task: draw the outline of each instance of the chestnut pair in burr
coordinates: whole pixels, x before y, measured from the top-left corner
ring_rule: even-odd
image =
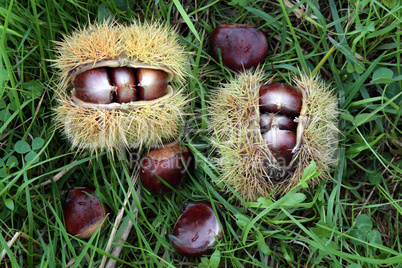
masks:
[[[117,67],[100,67],[85,71],[77,75],[73,81],[74,88],[73,93],[77,98],[85,102],[101,104],[120,103],[127,103],[135,101],[147,101],[156,99],[164,96],[167,92],[168,78],[168,74],[162,70],[143,68]]]
[[[271,152],[281,166],[285,167],[289,165],[293,156],[292,150],[296,145],[296,141],[297,119],[300,114],[302,106],[302,93],[296,88],[283,84],[269,84],[261,86],[259,91],[260,117],[260,127],[262,136]]]

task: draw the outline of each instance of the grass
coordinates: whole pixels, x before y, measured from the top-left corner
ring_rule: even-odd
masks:
[[[124,1],[12,1],[1,0],[0,19],[0,251],[5,253],[0,262],[0,267],[99,267],[104,257],[115,259],[117,267],[347,267],[402,267],[402,197],[401,193],[402,171],[402,102],[401,33],[402,1],[334,1],[301,1],[290,8],[287,1],[260,1],[236,0],[230,1]],[[181,42],[189,53],[189,67],[188,90],[195,99],[191,105],[197,116],[189,119],[190,133],[183,133],[183,138],[197,159],[197,167],[180,190],[161,196],[155,196],[142,189],[136,178],[135,165],[142,155],[132,151],[130,161],[110,161],[105,153],[95,156],[76,153],[52,122],[53,109],[56,105],[51,88],[54,72],[48,60],[55,57],[53,40],[59,40],[63,35],[89,22],[112,17],[123,24],[132,20],[157,19],[178,27]],[[216,183],[220,176],[210,159],[205,108],[211,92],[233,74],[211,58],[208,40],[210,32],[222,22],[246,23],[260,27],[265,32],[269,42],[269,50],[264,68],[268,77],[275,76],[276,81],[289,82],[292,73],[299,69],[320,74],[326,83],[331,84],[339,98],[341,112],[339,127],[342,133],[339,145],[338,164],[328,181],[323,181],[314,189],[296,189],[281,198],[264,197],[255,202],[239,204],[235,193],[222,193]],[[223,237],[210,253],[201,258],[185,259],[175,252],[168,237],[178,217],[190,201],[208,200],[222,217]],[[63,220],[62,205],[70,186],[94,186],[112,211],[105,229],[86,241],[75,238],[66,232]],[[112,254],[107,245],[110,237],[115,238],[112,247],[123,245],[120,254]],[[124,228],[130,220],[134,223],[127,239],[119,241]],[[308,7],[307,12],[296,17],[302,6]],[[121,225],[112,228],[120,214]]]

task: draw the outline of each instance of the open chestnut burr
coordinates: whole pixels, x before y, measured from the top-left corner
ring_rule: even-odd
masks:
[[[265,197],[271,194],[275,196],[283,195],[299,183],[305,169],[314,161],[318,172],[322,174],[309,181],[310,185],[315,185],[319,180],[324,178],[336,163],[337,135],[339,131],[337,127],[337,117],[339,113],[337,106],[337,99],[332,90],[316,76],[311,76],[304,74],[293,75],[293,85],[264,83],[264,72],[260,70],[248,70],[240,73],[227,83],[221,85],[212,98],[209,109],[210,117],[211,143],[217,153],[211,161],[215,162],[220,175],[220,181],[229,185],[224,190],[237,192],[240,197],[246,201],[255,201],[261,196]]]
[[[177,188],[188,176],[187,171],[192,165],[193,157],[190,151],[186,146],[182,145],[178,142],[174,142],[163,145],[162,147],[156,149],[150,150],[143,160],[140,170],[140,179],[144,187],[152,193],[163,194],[172,190],[159,179],[161,178],[173,188]]]
[[[268,46],[266,37],[262,31],[252,26],[245,24],[222,24],[212,31],[210,38],[210,45],[214,59],[219,61],[219,50],[221,55],[223,64],[230,69],[236,72],[251,68],[255,68],[262,61],[266,55]]]
[[[70,190],[69,195],[64,204],[63,211],[66,229],[71,234],[81,239],[87,239],[91,237],[99,227],[104,228],[106,223],[105,219],[109,213],[109,209],[107,205],[99,200],[95,195],[95,189],[88,187],[77,187]]]
[[[200,201],[198,202],[190,203],[185,209],[177,221],[173,229],[173,232],[170,236],[173,245],[177,252],[184,256],[191,257],[199,257],[209,252],[212,247],[216,245],[216,241],[222,237],[222,230],[218,218],[215,214],[213,209],[210,203],[205,201]]]
[[[148,23],[133,22],[129,25],[121,25],[115,21],[91,24],[85,27],[81,27],[70,35],[64,36],[64,40],[56,43],[57,58],[53,62],[58,71],[58,85],[55,89],[56,98],[60,105],[56,108],[56,121],[74,148],[80,150],[88,148],[93,153],[106,150],[111,156],[116,150],[119,156],[124,153],[126,148],[148,148],[155,145],[161,145],[162,140],[170,141],[176,139],[188,100],[185,93],[186,55],[175,31],[160,22]]]

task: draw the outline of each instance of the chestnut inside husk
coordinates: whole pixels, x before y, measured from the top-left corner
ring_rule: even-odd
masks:
[[[303,93],[297,88],[283,84],[268,84],[260,86],[259,93],[260,117],[260,127],[263,139],[267,144],[268,148],[277,161],[279,165],[287,169],[293,157],[293,152],[292,152],[296,145],[296,130],[297,126],[296,121],[301,112],[303,100]],[[264,112],[272,113],[268,116]]]
[[[85,102],[99,104],[122,103],[128,103],[136,101],[148,101],[157,99],[167,94],[168,83],[171,78],[167,72],[158,69],[144,68],[120,67],[96,67],[98,68],[89,69],[77,74],[72,80],[74,87],[72,92],[73,96]]]
[[[260,97],[259,101],[260,105],[260,110],[264,112],[276,113],[288,116],[295,117],[299,116],[302,106],[302,92],[298,89],[288,85],[284,84],[267,84],[260,87],[259,93]]]
[[[110,68],[109,73],[113,84],[116,88],[116,91],[114,93],[114,101],[118,103],[126,103],[138,100],[137,99],[137,80],[135,72],[135,69],[130,68],[126,67],[118,67],[116,68]]]
[[[107,21],[99,23],[91,23],[63,37],[62,41],[56,43],[57,56],[53,64],[58,70],[57,86],[55,88],[55,97],[59,104],[55,109],[55,120],[73,146],[79,150],[89,149],[92,154],[102,151],[107,151],[109,156],[126,154],[126,149],[145,148],[161,145],[163,141],[171,141],[177,139],[180,124],[185,116],[186,107],[189,101],[187,96],[185,79],[188,75],[185,48],[180,44],[178,35],[172,28],[160,21],[148,22],[133,21],[128,24],[121,24],[114,21]]]
[[[266,113],[260,112],[260,125],[261,133],[263,134],[267,132],[272,129],[273,126],[277,126],[279,129],[284,130],[290,130],[294,132],[296,132],[297,124],[294,119],[285,115],[276,114],[272,113]]]
[[[211,160],[216,166],[220,174],[218,187],[230,194],[237,193],[244,201],[256,201],[258,197],[275,196],[282,195],[297,185],[302,177],[304,171],[313,161],[321,175],[309,181],[311,185],[324,178],[336,163],[337,136],[339,132],[337,125],[337,117],[339,113],[337,106],[337,99],[332,90],[316,76],[301,74],[293,76],[294,86],[279,84],[265,84],[265,73],[261,69],[253,71],[249,70],[238,74],[227,83],[222,83],[211,99],[209,109],[210,115],[211,145],[217,154],[212,156]]]
[[[275,127],[270,130],[264,134],[262,136],[266,143],[268,148],[279,164],[284,167],[288,166],[293,156],[292,150],[296,144],[296,133],[288,130],[281,130],[277,127]]]

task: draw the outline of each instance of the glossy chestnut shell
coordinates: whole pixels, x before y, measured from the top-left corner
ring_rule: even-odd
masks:
[[[259,93],[260,99],[259,98],[260,110],[264,112],[277,113],[293,117],[299,116],[302,106],[302,94],[297,88],[284,84],[268,84],[260,87]]]
[[[280,165],[284,167],[290,164],[293,155],[292,150],[296,144],[296,135],[293,131],[285,130],[281,130],[276,127],[266,133],[262,135],[262,136],[266,143],[269,149]]]
[[[295,132],[297,127],[297,123],[291,118],[287,116],[283,115],[276,114],[270,113],[262,113],[260,116],[260,123],[261,133],[263,134],[270,130],[271,130],[272,127],[277,126],[279,129],[284,130],[290,130]]]
[[[143,185],[146,189],[153,193],[162,194],[172,190],[162,182],[159,177],[169,184],[173,188],[177,188],[187,177],[187,171],[191,166],[193,161],[193,157],[189,149],[185,146],[178,143],[180,142],[174,142],[163,145],[165,146],[150,151],[143,160],[140,171],[140,178]]]
[[[113,94],[115,90],[115,87],[113,87],[109,76],[106,68],[95,68],[79,74],[76,77],[74,81],[75,93],[78,98],[86,102],[96,103],[103,104],[108,104],[113,102]]]
[[[134,69],[126,67],[118,67],[116,68],[109,68],[110,77],[116,87],[116,92],[115,90],[114,98],[115,102],[120,103],[126,103],[138,100],[137,99],[136,80]]]
[[[72,81],[74,88],[74,95],[80,100],[89,103],[97,104],[126,103],[137,101],[148,101],[157,99],[164,96],[168,93],[168,84],[171,78],[168,73],[163,70],[148,68],[116,67],[100,67],[83,71],[75,76]]]
[[[103,222],[102,229],[105,225],[106,221],[103,221],[109,212],[109,208],[106,204],[101,202],[98,198],[94,197],[96,189],[87,187],[77,187],[70,190],[69,195],[64,204],[63,211],[66,229],[71,234],[81,239],[87,239],[91,237],[97,229]]]
[[[141,68],[137,70],[138,84],[138,96],[139,100],[153,100],[161,97],[167,93],[168,74],[161,70]]]
[[[250,25],[244,24],[223,24],[214,29],[210,37],[210,44],[212,51],[212,55],[215,60],[219,61],[219,49],[221,55],[223,64],[233,71],[237,72],[256,67],[266,56],[268,44],[267,45],[267,40],[263,32]]]
[[[216,243],[216,239],[220,239],[222,236],[222,230],[218,219],[210,203],[205,201],[202,201],[189,204],[179,218],[174,226],[172,235],[169,236],[172,240],[172,243],[177,252],[184,256],[191,257],[197,257],[207,253]]]

